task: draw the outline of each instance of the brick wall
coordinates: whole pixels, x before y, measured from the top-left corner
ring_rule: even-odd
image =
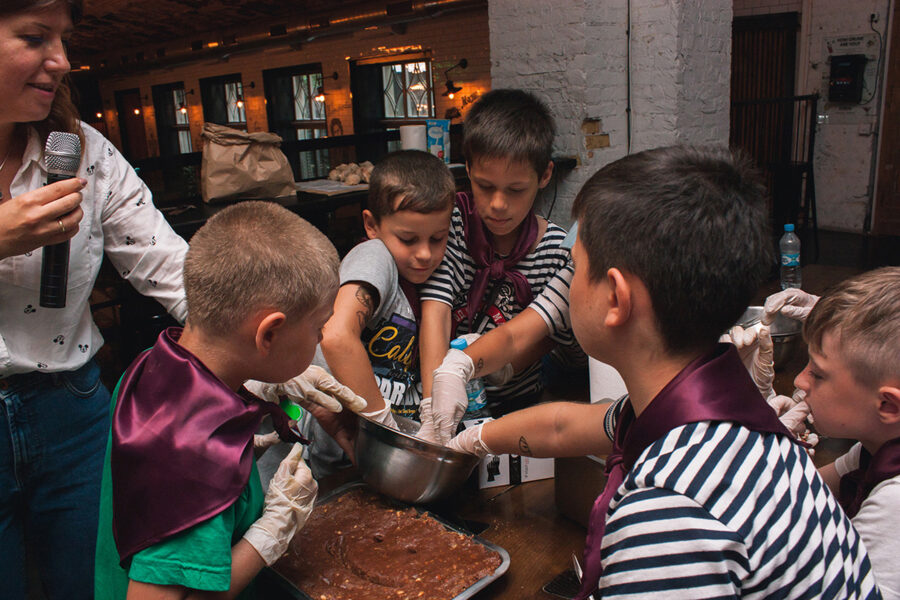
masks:
[[[556,222],[569,225],[571,204],[582,183],[600,167],[628,154],[628,41],[626,33],[628,17],[625,3],[597,2],[551,4],[535,0],[492,0],[489,4],[493,87],[519,87],[533,92],[547,101],[557,122],[556,153],[576,157],[579,166],[542,194],[537,211],[547,214]],[[717,0],[652,1],[631,4],[631,152],[676,142],[728,144],[729,85],[732,13],[730,4]]]
[[[819,227],[860,232],[865,230],[867,214],[874,191],[873,166],[878,131],[882,118],[879,112],[879,99],[882,93],[885,64],[881,64],[882,74],[876,95],[864,90],[864,102],[860,104],[832,103],[828,101],[828,74],[830,70],[829,56],[846,53],[861,53],[869,56],[867,80],[874,86],[879,50],[877,36],[870,27],[869,14],[878,13],[879,21],[873,25],[884,34],[886,24],[897,15],[887,15],[891,4],[886,0],[856,0],[852,3],[841,0],[806,0],[807,12],[803,14],[805,36],[801,38],[801,58],[805,57],[805,64],[799,64],[798,91],[805,93],[818,92],[822,98],[819,103],[820,124],[817,128],[814,165],[816,180],[816,197]],[[858,48],[847,50],[833,44],[835,37],[855,37],[862,36],[863,44]]]
[[[104,119],[111,140],[121,148],[121,140],[113,95],[116,90],[139,88],[144,102],[143,111],[149,154],[153,156],[159,153],[151,90],[154,85],[183,81],[186,90],[194,89],[196,93],[187,96],[188,112],[194,149],[199,149],[203,115],[199,81],[203,78],[241,72],[248,131],[268,131],[263,84],[262,70],[321,62],[324,78],[326,117],[329,123],[338,120],[345,134],[353,134],[348,60],[389,54],[392,49],[422,50],[431,52],[436,116],[442,118],[448,108],[455,106],[464,114],[473,99],[490,88],[490,57],[486,8],[447,14],[426,20],[408,23],[405,33],[395,33],[388,27],[359,31],[355,33],[318,39],[303,45],[302,49],[273,48],[235,56],[226,61],[207,61],[127,76],[110,77],[100,82],[104,105]],[[453,82],[464,89],[452,101],[442,95],[445,70],[457,63],[462,57],[468,59],[468,68],[451,71]],[[339,73],[336,81],[328,76],[333,72]],[[155,48],[147,48],[147,55],[152,56]]]

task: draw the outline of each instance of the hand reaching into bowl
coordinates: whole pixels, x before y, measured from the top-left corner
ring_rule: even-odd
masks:
[[[764,313],[761,320],[764,325],[771,325],[779,312],[788,317],[804,322],[815,304],[819,300],[819,296],[809,294],[798,288],[789,288],[765,298]]]

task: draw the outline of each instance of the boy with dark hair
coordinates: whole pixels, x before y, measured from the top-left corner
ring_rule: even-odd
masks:
[[[473,192],[457,195],[445,260],[422,289],[422,371],[426,430],[434,428],[427,434],[444,443],[450,439],[465,408],[462,401],[447,394],[431,397],[432,373],[446,356],[451,338],[470,333],[485,333],[514,318],[537,298],[536,311],[528,326],[539,331],[538,342],[523,350],[512,365],[520,371],[504,384],[487,387],[490,412],[498,415],[536,400],[542,388],[540,358],[558,342],[575,349],[572,358],[584,360],[562,315],[569,314],[561,295],[541,295],[551,280],[569,264],[569,250],[561,246],[567,232],[533,212],[537,192],[548,184],[553,171],[551,156],[555,125],[547,107],[536,97],[522,90],[498,89],[481,96],[466,115],[463,149]]]
[[[417,420],[421,395],[418,358],[419,287],[441,262],[446,245],[455,184],[451,173],[443,161],[426,152],[411,150],[391,153],[376,165],[371,175],[367,208],[363,212],[363,222],[368,240],[357,245],[345,256],[340,267],[340,287],[313,362],[330,370],[334,377],[364,399],[366,403],[363,415],[390,426],[395,425],[393,414]],[[326,423],[311,418],[302,424],[310,439],[309,460],[313,474],[318,478],[331,472],[352,453],[352,425],[339,418]],[[287,450],[284,445],[268,453],[260,466],[265,476],[274,466],[272,461]],[[259,386],[252,391],[275,401],[281,391],[278,386]]]
[[[720,334],[739,318],[767,269],[770,248],[763,189],[727,151],[674,147],[640,152],[604,167],[585,184],[574,203],[579,232],[573,250],[575,273],[570,288],[571,320],[577,338],[588,354],[616,368],[630,393],[612,405],[550,403],[527,409],[464,431],[448,446],[479,455],[513,452],[530,456],[607,455],[608,482],[592,511],[585,552],[584,578],[579,600],[599,591],[602,597],[672,598],[773,597],[880,598],[862,543],[801,446],[764,401],[732,344],[716,344]]]
[[[368,208],[363,211],[363,222],[368,240],[354,247],[341,262],[340,287],[334,307],[334,313],[326,325],[320,347],[323,356],[335,377],[368,401],[367,414],[379,420],[390,419],[391,412],[409,418],[417,418],[421,394],[418,364],[418,323],[420,307],[417,287],[428,279],[442,260],[447,242],[455,184],[452,175],[442,160],[426,152],[412,150],[391,153],[375,166],[370,181]]]
[[[804,326],[804,337],[809,345],[809,364],[795,379],[796,386],[804,392],[818,432],[823,435],[860,440],[848,453],[820,469],[822,476],[836,495],[866,545],[878,585],[885,598],[900,598],[900,573],[895,566],[900,549],[900,528],[895,517],[900,498],[900,339],[900,267],[886,267],[862,274],[838,284],[814,304]]]
[[[184,282],[189,311],[184,329],[171,328],[162,333],[154,347],[138,357],[122,377],[113,396],[113,417],[102,489],[95,578],[96,598],[184,597],[186,590],[238,594],[263,566],[273,564],[286,549],[293,535],[303,526],[315,502],[317,488],[296,444],[278,469],[264,498],[253,454],[255,432],[265,414],[271,415],[282,438],[296,440],[283,411],[240,389],[248,378],[271,382],[297,381],[312,359],[322,326],[330,315],[337,284],[338,255],[327,238],[307,222],[274,203],[245,202],[227,208],[210,219],[194,236],[184,262]],[[354,395],[328,378],[316,377],[323,391],[345,400]]]

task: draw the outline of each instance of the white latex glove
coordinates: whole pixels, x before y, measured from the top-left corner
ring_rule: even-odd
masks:
[[[484,422],[473,427],[469,427],[456,436],[451,439],[446,445],[450,449],[463,453],[476,455],[477,457],[482,458],[489,454],[495,454],[487,447],[482,438],[482,431]]]
[[[515,374],[514,369],[511,363],[506,363],[502,368],[489,374],[482,376],[487,384],[493,386],[501,386],[509,382]],[[471,333],[460,336],[467,341],[467,346],[470,346],[482,335],[478,333]]]
[[[295,444],[287,456],[281,463],[269,484],[265,500],[265,508],[262,516],[252,524],[243,537],[253,546],[269,567],[277,561],[287,549],[294,534],[304,526],[313,508],[316,499],[318,487],[309,469],[302,459],[302,445]]]
[[[432,397],[426,397],[421,400],[419,408],[419,415],[421,426],[419,430],[416,434],[416,437],[429,442],[438,443],[438,437],[434,425],[432,402]]]
[[[261,450],[267,449],[281,441],[277,431],[273,431],[267,434],[258,434],[254,435],[254,448]]]
[[[820,296],[809,294],[798,288],[789,288],[765,298],[764,313],[761,319],[763,324],[770,325],[779,311],[784,315],[804,322]]]
[[[441,364],[434,372],[432,388],[432,409],[434,428],[437,435],[437,442],[443,445],[448,443],[455,433],[456,429],[468,406],[468,399],[466,391],[466,385],[474,372],[474,365],[470,357],[460,350],[450,349]]]
[[[810,409],[805,401],[798,403],[781,416],[780,420],[785,426],[789,430],[799,437],[805,434],[808,430],[806,422],[810,413]]]
[[[780,418],[783,415],[799,403],[804,401],[806,396],[805,392],[796,387],[792,397],[782,395],[773,395],[766,400]],[[808,421],[812,422],[812,415],[810,414],[808,418]]]
[[[357,413],[364,409],[367,405],[366,401],[351,390],[339,382],[323,368],[313,365],[299,375],[283,383],[275,384],[267,383],[251,380],[245,381],[245,387],[252,393],[269,402],[278,403],[281,396],[286,396],[306,409],[311,404],[317,404],[334,413],[340,412],[344,406]]]
[[[376,411],[358,413],[361,415],[391,428],[398,429],[398,427],[392,413],[390,404],[386,403],[384,408]]]
[[[775,395],[773,388],[774,376],[774,347],[768,327],[761,325],[745,329],[741,326],[736,325],[720,338],[720,342],[730,342],[736,346],[741,359],[764,398],[769,399]]]

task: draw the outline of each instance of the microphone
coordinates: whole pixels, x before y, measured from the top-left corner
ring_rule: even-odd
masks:
[[[46,308],[65,308],[66,300],[70,247],[70,240],[61,243],[43,247],[40,294],[39,305]],[[46,143],[44,155],[48,171],[47,185],[76,176],[81,160],[81,143],[78,135],[62,132],[50,132]]]

